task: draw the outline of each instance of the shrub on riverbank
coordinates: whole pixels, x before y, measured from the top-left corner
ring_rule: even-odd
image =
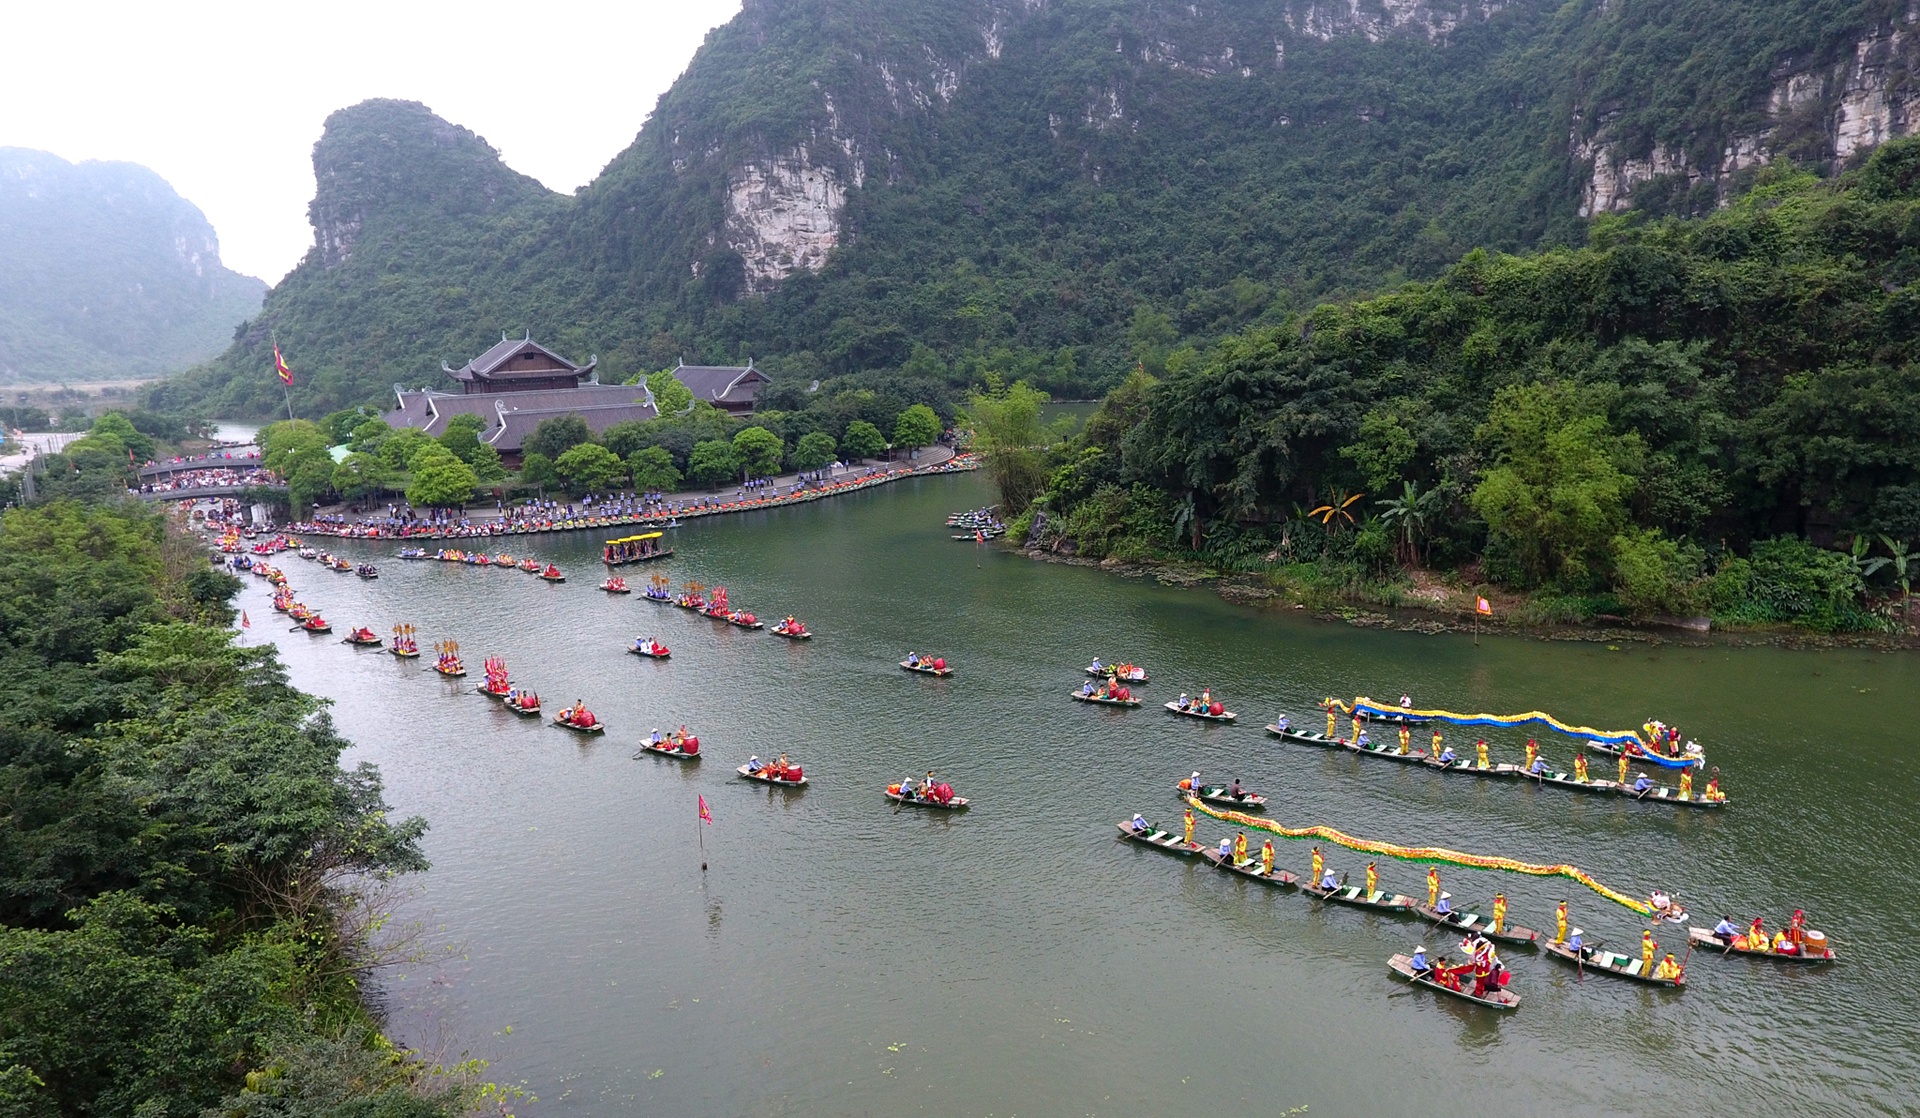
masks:
[[[1920,281],[1920,189],[1900,170],[1920,155],[1920,139],[1880,147],[1861,169],[1828,181],[1786,166],[1768,168],[1750,193],[1704,218],[1641,222],[1636,215],[1596,218],[1587,247],[1520,257],[1471,252],[1440,279],[1239,333],[1206,350],[1170,354],[1161,380],[1137,373],[1105,400],[1081,435],[1049,455],[1040,544],[1093,556],[1184,558],[1228,570],[1323,565],[1314,585],[1337,583],[1349,564],[1381,577],[1391,568],[1433,568],[1461,584],[1491,584],[1531,598],[1550,614],[1712,614],[1726,624],[1794,624],[1825,631],[1890,627],[1868,600],[1920,537],[1920,335],[1912,327]]]
[[[100,506],[61,501],[0,516],[0,1112],[25,1115],[190,1116],[278,1093],[292,1070],[322,1075],[305,1053],[329,1045],[374,1053],[381,1043],[360,997],[359,975],[381,958],[382,882],[425,866],[419,847],[423,821],[389,819],[377,770],[339,768],[343,747],[320,702],[292,688],[272,648],[235,646],[228,603],[237,581],[208,567],[200,549],[165,533],[159,514],[126,501]],[[468,1078],[435,1080],[390,1047],[375,1060],[388,1074],[366,1078],[364,1058],[334,1060],[339,1078],[312,1091],[385,1114],[455,1113],[473,1093]]]

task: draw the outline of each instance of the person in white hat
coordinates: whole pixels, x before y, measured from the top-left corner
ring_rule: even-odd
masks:
[[[1444,916],[1451,914],[1450,893],[1444,891],[1439,894],[1439,898],[1434,910]]]

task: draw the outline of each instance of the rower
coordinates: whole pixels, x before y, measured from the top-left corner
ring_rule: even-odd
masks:
[[[1131,826],[1136,833],[1144,833],[1150,829],[1142,814],[1136,813],[1131,822]]]
[[[1443,766],[1451,766],[1457,762],[1457,756],[1452,748],[1448,746],[1440,752],[1437,758],[1437,762]]]
[[[1437,866],[1430,866],[1427,877],[1427,882],[1429,894],[1429,908],[1434,907],[1437,903],[1439,892],[1439,877]]]
[[[1220,861],[1224,864],[1230,864],[1232,859],[1233,841],[1230,837],[1224,837],[1220,840],[1219,853]]]
[[[1433,908],[1444,917],[1451,914],[1452,910],[1450,901],[1451,897],[1450,892],[1441,891]]]
[[[1643,795],[1654,787],[1654,782],[1643,772],[1636,775],[1632,790],[1637,795]]]
[[[662,742],[662,735],[659,729],[656,727],[652,729],[650,736],[650,743],[658,747]]]
[[[1327,868],[1321,876],[1319,887],[1322,891],[1330,893],[1339,888],[1334,869]]]
[[[907,658],[907,663],[911,666],[917,667],[921,661],[916,652],[910,651]]]
[[[1683,974],[1683,970],[1671,953],[1667,953],[1661,962],[1654,970],[1653,977],[1658,979],[1678,982]]]
[[[1102,665],[1100,657],[1096,656],[1093,660],[1089,670],[1095,673],[1102,672]]]
[[[1201,794],[1200,772],[1196,770],[1191,775],[1189,779],[1189,792],[1192,797],[1198,798]]]
[[[1476,748],[1477,768],[1484,770],[1490,768],[1489,761],[1488,745],[1483,737],[1476,742]]]
[[[1356,721],[1356,736],[1354,741],[1354,745],[1361,748],[1369,748],[1371,744],[1370,738],[1363,727],[1362,729]]]
[[[1235,778],[1229,790],[1230,797],[1236,801],[1244,800],[1247,794],[1241,787],[1239,778]]]
[[[1739,934],[1737,927],[1731,921],[1730,916],[1724,915],[1712,930],[1712,935],[1725,945],[1731,946],[1734,940]]]
[[[1275,725],[1280,732],[1289,732],[1291,728],[1288,716],[1283,713],[1278,716]]]
[[[1432,971],[1432,966],[1426,955],[1426,947],[1422,945],[1416,948],[1410,960],[1410,967],[1416,975]]]
[[[1558,905],[1556,911],[1556,934],[1553,942],[1562,943],[1566,942],[1568,927],[1568,902],[1563,899]]]
[[[1496,934],[1502,931],[1508,906],[1504,893],[1496,893],[1493,905],[1493,915],[1491,929]]]
[[[746,767],[748,774],[755,774],[759,773],[765,764],[755,755],[751,755]],[[903,780],[903,791],[905,787],[905,783]]]
[[[1565,943],[1566,947],[1578,957],[1585,955],[1586,949],[1583,945],[1582,939],[1583,931],[1576,926],[1571,931]]]
[[[1536,753],[1533,757],[1528,767],[1528,774],[1534,776],[1542,776],[1548,772],[1548,764],[1544,757],[1540,756]]]
[[[1184,711],[1189,709],[1190,701],[1186,693],[1181,692],[1176,701],[1177,705],[1177,709]]]
[[[1093,696],[1095,688],[1093,680],[1088,680],[1083,684],[1081,692],[1082,696]]]

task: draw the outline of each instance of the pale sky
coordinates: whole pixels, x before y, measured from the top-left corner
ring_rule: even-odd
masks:
[[[589,181],[631,141],[658,98],[683,71],[708,31],[738,13],[741,0],[466,0],[297,0],[292,2],[23,0],[0,14],[10,51],[0,74],[0,145],[46,150],[69,160],[118,160],[148,165],[205,213],[217,230],[226,266],[274,284],[299,261],[313,239],[305,211],[314,191],[310,151],[331,111],[375,96],[421,101],[441,117],[486,137],[509,166],[565,193]]]

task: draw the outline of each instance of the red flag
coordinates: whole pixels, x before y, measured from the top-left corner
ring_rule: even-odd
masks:
[[[704,798],[704,794],[698,797],[699,805],[699,818],[710,826],[714,822]]]
[[[1479,615],[1490,616],[1492,612],[1490,604],[1486,598],[1482,596],[1477,598],[1476,611]]]
[[[243,609],[242,619],[241,623],[243,628],[250,628],[250,620],[246,612]]]
[[[290,386],[293,382],[293,374],[276,343],[273,347],[275,370],[284,385]]]

